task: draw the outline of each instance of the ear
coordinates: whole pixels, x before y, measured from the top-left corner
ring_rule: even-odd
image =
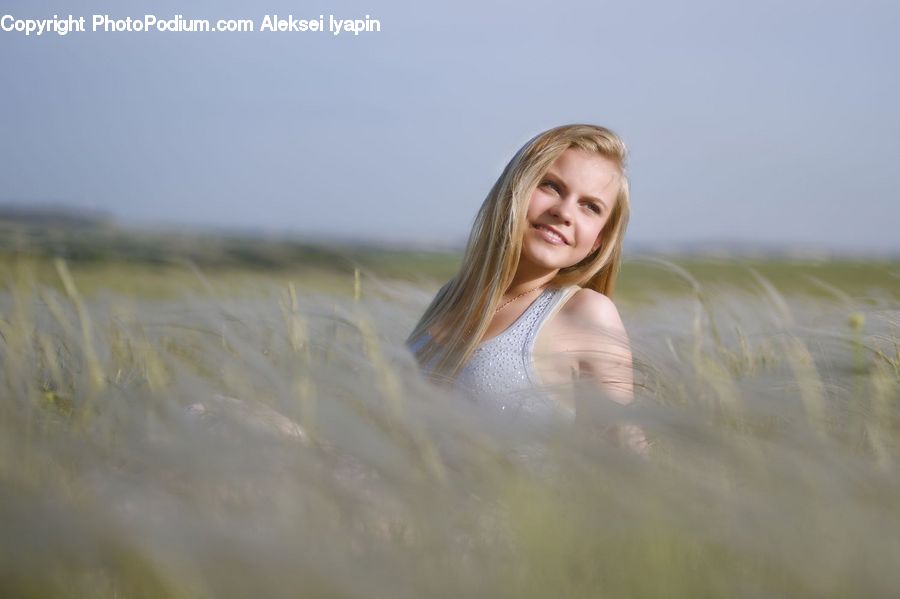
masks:
[[[600,246],[602,242],[602,233],[597,235],[598,236],[592,247],[591,252],[593,252],[597,250]]]

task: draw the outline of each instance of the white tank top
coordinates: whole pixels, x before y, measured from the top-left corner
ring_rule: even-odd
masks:
[[[544,394],[527,393],[543,383],[535,370],[533,362],[533,350],[536,338],[546,320],[553,315],[566,299],[580,287],[574,285],[563,288],[546,288],[512,324],[498,335],[478,345],[468,362],[463,366],[454,382],[455,387],[471,396],[488,397],[499,404],[500,408],[504,410],[511,408],[525,410],[529,412],[564,409]],[[411,345],[414,352],[430,337],[426,334],[419,342]]]

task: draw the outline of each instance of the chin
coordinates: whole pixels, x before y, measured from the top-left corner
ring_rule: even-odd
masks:
[[[528,248],[523,253],[521,257],[534,265],[549,269],[562,269],[575,263],[578,261],[570,263],[569,258],[555,254],[552,250],[548,251],[547,248]]]

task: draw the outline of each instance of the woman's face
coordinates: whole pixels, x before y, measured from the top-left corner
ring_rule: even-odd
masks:
[[[563,152],[540,181],[531,198],[526,215],[527,223],[520,260],[531,266],[550,270],[568,267],[578,263],[599,246],[601,232],[610,217],[620,186],[620,172],[616,163],[600,155],[571,148]]]

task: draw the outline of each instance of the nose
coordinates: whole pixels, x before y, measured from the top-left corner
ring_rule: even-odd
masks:
[[[567,198],[567,196],[561,196],[549,209],[550,214],[561,221],[563,224],[570,225],[572,222],[572,211],[574,208],[571,203]]]

